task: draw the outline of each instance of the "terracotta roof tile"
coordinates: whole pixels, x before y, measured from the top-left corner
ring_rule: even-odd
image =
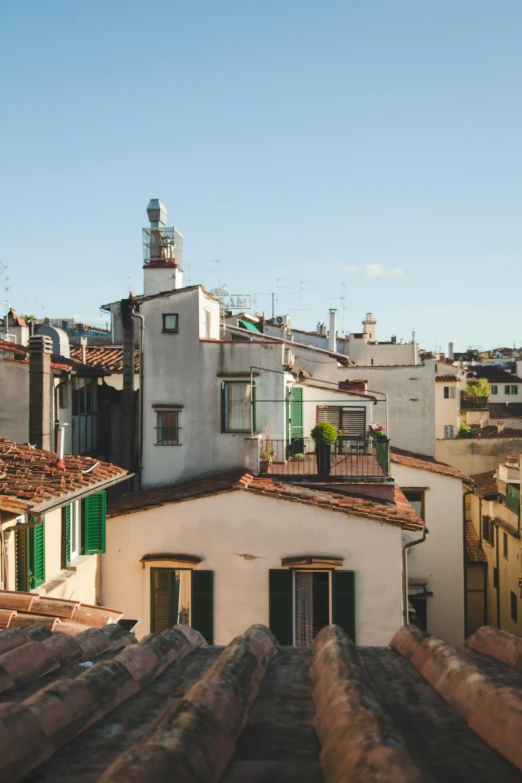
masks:
[[[489,417],[495,419],[499,419],[522,418],[522,403],[495,403],[489,402]],[[521,434],[522,436],[522,429]]]
[[[395,447],[391,447],[390,452],[390,458],[392,462],[409,467],[436,473],[461,480],[469,481],[469,477],[465,474],[449,465],[438,461],[431,457],[411,452]]]
[[[480,541],[470,520],[467,520],[465,524],[465,546],[466,562],[487,562],[487,558],[482,548]]]
[[[85,348],[86,355],[85,360],[87,366],[91,367],[95,367],[113,372],[123,372],[123,346],[101,345],[92,345]],[[78,346],[71,346],[71,356],[78,361],[82,361],[82,348]],[[135,373],[139,373],[139,351],[135,349],[134,358],[134,369]]]
[[[488,425],[479,430],[473,437],[473,438],[479,439],[514,438],[522,439],[522,430],[519,428],[504,428],[499,432],[497,425]]]
[[[443,383],[450,382],[455,382],[459,381],[459,377],[456,375],[437,375],[435,379],[437,383],[438,382],[445,382]]]
[[[13,781],[32,778],[56,783],[97,781],[202,780],[242,781],[274,779],[292,783],[320,783],[330,777],[362,771],[358,778],[363,783],[388,776],[391,768],[397,779],[410,781],[519,782],[519,670],[471,650],[457,650],[419,630],[401,626],[389,648],[357,648],[339,626],[327,626],[317,635],[313,647],[279,647],[269,628],[255,624],[222,648],[207,646],[196,630],[180,625],[134,643],[124,631],[119,639],[108,637],[109,628],[91,630],[72,638],[43,628],[0,632],[0,660],[5,659],[0,681],[17,691],[5,695],[0,713],[0,745],[2,749],[2,779]],[[23,684],[23,662],[33,679],[29,687]],[[348,731],[353,742],[343,741]],[[99,646],[88,645],[95,637]]]
[[[222,492],[227,492],[241,489],[254,493],[280,497],[284,499],[378,519],[413,529],[422,529],[425,525],[400,490],[396,486],[394,503],[365,497],[355,497],[338,491],[311,486],[305,486],[288,483],[265,477],[255,477],[251,474],[235,471],[213,476],[141,491],[122,496],[109,506],[108,517],[119,516],[166,504],[192,500]]]
[[[122,480],[127,474],[126,470],[115,465],[84,456],[68,455],[64,456],[65,470],[61,470],[56,467],[57,457],[54,452],[38,449],[30,445],[18,445],[5,438],[0,438],[0,504],[2,497],[26,502],[28,508],[37,511],[40,506],[48,501],[61,499],[74,492],[98,487],[103,488],[104,484],[118,479]]]
[[[479,497],[484,498],[499,494],[497,482],[496,471],[492,470],[473,475],[469,478],[475,483],[474,493]]]

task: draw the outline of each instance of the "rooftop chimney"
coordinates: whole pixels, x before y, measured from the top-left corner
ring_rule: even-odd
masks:
[[[39,449],[51,450],[52,393],[51,388],[51,366],[52,341],[49,336],[41,335],[36,335],[29,338],[29,355],[30,359],[29,372],[29,441]]]
[[[337,309],[330,309],[330,317],[328,339],[328,350],[335,352],[337,351]]]
[[[450,342],[448,346],[448,356],[453,362],[454,358],[454,346],[453,342]]]
[[[65,470],[64,455],[64,450],[65,426],[68,426],[67,423],[56,421],[56,446],[57,458],[56,467],[60,470]]]
[[[144,260],[144,295],[152,295],[182,287],[182,257],[183,237],[175,228],[166,226],[168,215],[166,207],[159,199],[152,199],[149,203],[147,211],[150,222],[150,228],[143,228]]]

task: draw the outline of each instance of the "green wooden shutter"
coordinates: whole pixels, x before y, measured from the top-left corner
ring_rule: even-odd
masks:
[[[280,645],[293,645],[292,622],[292,571],[285,569],[269,569],[269,626]]]
[[[302,438],[304,433],[303,430],[303,389],[299,387],[292,387],[291,394],[291,420],[292,430],[291,434],[292,440],[296,438]]]
[[[106,549],[106,497],[105,492],[100,492],[89,496],[82,501],[82,554],[92,554],[105,553]]]
[[[42,523],[29,529],[29,590],[42,585],[45,581],[45,520]],[[28,518],[32,521],[32,517]]]
[[[333,623],[339,625],[351,638],[355,645],[356,642],[355,621],[355,573],[352,571],[332,571],[332,594],[333,598],[332,615]]]
[[[221,432],[224,433],[226,432],[226,382],[221,382],[220,400],[221,422]]]
[[[172,573],[170,569],[151,568],[151,610],[150,629],[151,633],[159,633],[171,627],[171,577]]]
[[[69,567],[71,559],[71,505],[68,505],[62,508],[62,560],[61,565],[64,569]]]
[[[29,587],[28,578],[29,567],[28,558],[28,530],[17,530],[15,536],[15,587],[17,591],[28,591]]]
[[[192,570],[191,625],[195,630],[200,632],[210,646],[213,644],[214,629],[213,626],[214,613],[213,590],[213,571],[208,571]]]

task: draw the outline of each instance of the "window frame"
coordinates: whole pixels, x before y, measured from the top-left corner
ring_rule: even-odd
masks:
[[[296,573],[328,573],[328,579],[329,623],[331,626],[333,619],[333,569],[307,568],[300,568],[291,568],[292,576],[291,588],[292,606],[292,642],[293,646],[296,646],[297,631],[296,624]]]
[[[491,395],[493,396],[498,395],[498,386],[497,384],[493,384],[490,386],[491,390]]]
[[[150,594],[150,633],[159,633],[155,629],[154,620],[155,622],[154,601],[154,574],[159,571],[165,571],[170,574],[174,573],[187,574],[186,578],[188,581],[189,601],[188,612],[189,615],[187,624],[190,626],[192,622],[193,600],[192,573],[194,569],[190,568],[173,567],[167,567],[151,566],[149,576]],[[169,608],[170,616],[169,621],[172,621],[172,608],[169,594]],[[167,627],[173,627],[177,622]]]
[[[517,396],[518,394],[518,384],[506,384],[504,387],[504,392],[506,396]]]
[[[180,432],[181,428],[180,423],[180,414],[182,410],[180,407],[165,408],[159,409],[155,409],[156,419],[156,424],[155,428],[156,432],[156,446],[181,446],[180,437]],[[175,414],[176,420],[176,426],[166,426],[161,423],[160,425],[160,417],[165,415],[171,416]],[[159,440],[160,433],[164,430],[171,432],[175,432],[176,440],[172,438],[163,440]]]
[[[179,313],[162,313],[162,333],[171,334],[175,334],[179,333]],[[166,323],[167,319],[175,316],[176,324],[174,328],[167,327]]]
[[[508,536],[507,532],[503,531],[503,555],[504,559],[509,560],[509,553]]]
[[[455,425],[451,424],[445,424],[444,427],[444,439],[454,439],[455,437]],[[447,431],[451,431],[451,435],[446,435]]]
[[[253,386],[249,380],[223,380],[221,384],[222,404],[221,402],[222,412],[222,432],[229,434],[250,434],[251,430],[251,421],[252,413],[250,409],[249,414],[249,420],[248,427],[244,429],[231,428],[229,424],[228,399],[228,390],[231,385],[241,385],[250,389],[249,404],[251,410],[252,406],[252,392]],[[255,430],[255,422],[254,424],[254,432]]]
[[[426,499],[425,497],[426,493],[426,489],[420,489],[411,488],[407,489],[403,489],[401,490],[410,504],[411,505],[410,497],[409,499],[408,494],[417,494],[421,496],[420,500],[421,504],[421,511],[419,515],[423,521],[426,521],[426,517],[425,513],[426,509]]]
[[[71,510],[70,537],[70,562],[72,562],[74,558],[79,557],[82,551],[82,536],[81,513],[81,504],[78,499],[70,504]]]

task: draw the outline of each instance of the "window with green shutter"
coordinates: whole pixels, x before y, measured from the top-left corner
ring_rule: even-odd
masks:
[[[271,569],[269,572],[269,626],[280,645],[292,645],[293,641],[292,622],[292,571],[287,569]]]
[[[209,644],[213,644],[213,572],[183,569],[151,568],[151,616],[150,629],[152,633],[159,633],[178,624],[190,624],[196,630],[200,632]]]
[[[196,630],[200,632],[209,645],[213,645],[214,633],[214,626],[213,575],[213,571],[194,570],[192,573],[192,595],[191,618],[191,626]]]
[[[106,497],[105,492],[100,492],[89,496],[82,501],[82,554],[94,554],[105,553],[106,549]]]
[[[23,591],[29,591],[42,585],[46,580],[45,565],[45,521],[38,525],[24,530],[17,530],[15,540],[15,582],[16,590]],[[34,522],[34,518],[29,516],[29,521]]]
[[[61,566],[64,570],[69,567],[71,560],[71,505],[68,505],[62,508],[62,543]]]
[[[41,586],[45,581],[45,520],[42,523],[28,530],[29,536],[29,579],[30,589]]]
[[[342,628],[350,637],[355,645],[356,641],[355,602],[355,573],[352,571],[339,571],[332,572],[332,622]]]

